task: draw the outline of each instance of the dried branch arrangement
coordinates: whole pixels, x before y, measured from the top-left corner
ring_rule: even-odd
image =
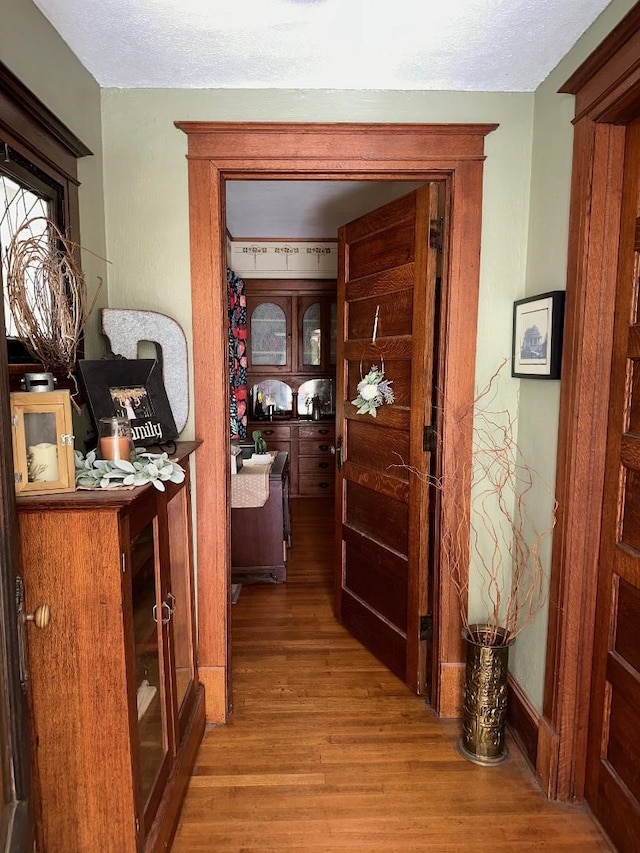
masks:
[[[458,595],[463,626],[478,643],[489,646],[512,642],[533,620],[547,600],[546,574],[541,549],[555,527],[557,503],[544,479],[526,460],[516,442],[517,419],[506,409],[493,406],[498,378],[508,360],[504,360],[470,406],[457,420],[461,429],[467,430],[472,419],[473,443],[471,459],[461,463],[449,476],[454,480],[461,480],[470,487],[470,503],[466,506],[455,506],[453,523],[444,527],[439,545],[442,562],[449,571]],[[549,524],[538,530],[530,509],[534,501],[543,501],[550,506]],[[469,577],[478,581],[480,603],[469,612]],[[448,483],[444,478],[429,478],[436,489],[445,494]],[[482,632],[472,630],[474,624],[482,627]]]
[[[8,305],[18,334],[31,354],[49,371],[61,371],[75,382],[73,372],[82,335],[95,301],[88,307],[86,282],[75,256],[80,247],[65,237],[52,220],[39,216],[28,219],[16,229],[7,248],[6,257]]]
[[[468,512],[458,510],[457,522],[441,544],[443,555],[448,563],[460,601],[463,626],[473,635],[469,615],[469,575],[479,578],[483,633],[475,638],[487,645],[499,644],[501,635],[511,643],[533,620],[547,599],[547,584],[541,549],[555,526],[557,503],[540,474],[526,461],[516,441],[516,419],[508,410],[493,406],[498,378],[507,361],[503,362],[476,397],[467,417],[473,418],[473,448],[469,472],[456,472],[470,482],[471,498]],[[530,504],[545,495],[552,507],[549,524],[540,530],[533,521]]]

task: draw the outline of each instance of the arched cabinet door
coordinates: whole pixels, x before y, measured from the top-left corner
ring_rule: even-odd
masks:
[[[298,359],[297,370],[307,373],[325,372],[335,366],[336,314],[335,296],[330,293],[318,294],[298,297],[298,308],[299,328]]]
[[[291,297],[255,297],[247,296],[247,302],[249,345],[248,360],[250,369],[255,372],[273,372],[274,366],[290,372],[292,366],[291,349]]]
[[[313,301],[303,309],[301,320],[301,368],[318,367],[322,364],[324,345],[323,337],[322,306],[321,301]]]

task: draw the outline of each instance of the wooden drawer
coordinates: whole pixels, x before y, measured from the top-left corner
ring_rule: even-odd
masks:
[[[299,457],[299,473],[300,477],[309,476],[319,479],[324,479],[334,475],[334,469],[335,461],[324,456]]]
[[[300,457],[305,456],[312,456],[331,455],[331,449],[333,445],[333,438],[329,439],[299,440],[298,445],[298,454]]]
[[[287,424],[279,424],[268,421],[263,422],[253,422],[249,423],[247,432],[249,441],[251,438],[251,433],[255,430],[259,430],[269,445],[271,439],[290,439],[291,433],[291,427]]]
[[[335,429],[333,423],[320,422],[312,424],[306,423],[300,425],[298,429],[298,434],[300,439],[316,439],[330,441],[332,444],[335,434]]]
[[[331,473],[325,476],[313,475],[300,475],[299,482],[299,494],[305,496],[318,496],[323,495],[328,497],[333,496],[334,490],[334,475],[332,471]]]

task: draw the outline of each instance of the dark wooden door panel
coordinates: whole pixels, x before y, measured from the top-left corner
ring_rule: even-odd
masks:
[[[341,444],[342,462],[336,482],[336,612],[346,628],[416,692],[425,692],[427,646],[420,633],[420,617],[427,612],[430,560],[428,511],[430,454],[423,449],[422,432],[431,419],[436,335],[436,251],[430,245],[430,229],[438,214],[438,186],[432,183],[340,229],[340,248],[337,395],[337,440]],[[395,403],[377,408],[376,417],[359,414],[351,402],[357,395],[357,385],[373,366],[383,370],[394,391]]]
[[[353,464],[362,466],[391,479],[397,479],[407,483],[409,475],[408,469],[400,463],[406,463],[409,457],[409,437],[406,431],[388,428],[372,421],[369,415],[363,415],[359,418],[367,417],[369,422],[361,420],[353,420],[348,423],[345,457]]]
[[[640,850],[640,641],[640,462],[640,330],[638,308],[640,295],[640,122],[628,128],[620,249],[613,364],[611,376],[611,400],[606,463],[606,479],[601,537],[599,579],[586,779],[586,796],[593,810],[620,851],[631,853]]]
[[[382,226],[378,232],[374,230],[372,234],[366,238],[352,243],[350,250],[350,273],[353,278],[359,278],[388,270],[414,261],[414,223],[410,220],[396,225]],[[384,239],[378,238],[384,227]]]
[[[376,312],[384,319],[378,323],[377,333],[380,338],[412,335],[412,290],[400,290],[383,296],[377,295],[354,302],[351,306],[349,313],[349,322],[348,335],[351,340],[371,338]]]
[[[376,541],[346,529],[343,534],[345,546],[345,564],[344,589],[365,601],[379,614],[405,634],[407,626],[407,603],[406,599],[407,565],[406,557],[386,548]]]
[[[406,502],[361,486],[354,482],[347,482],[346,489],[347,495],[345,525],[355,531],[374,539],[399,553],[406,555],[408,551],[408,508]]]
[[[381,620],[369,607],[346,590],[342,596],[342,619],[349,632],[391,671],[403,681],[406,681],[406,635],[390,624]]]
[[[609,727],[606,757],[606,762],[613,778],[622,789],[626,789],[636,802],[640,802],[640,745],[636,737],[630,737],[630,733],[636,730],[638,701],[640,697],[639,683],[637,679],[622,677],[611,697]],[[615,667],[608,667],[608,674],[615,679]]]

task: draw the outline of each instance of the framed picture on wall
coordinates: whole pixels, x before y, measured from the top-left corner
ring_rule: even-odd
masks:
[[[521,378],[560,379],[565,291],[554,291],[514,301],[513,315],[512,376]]]
[[[114,416],[127,417],[131,425],[134,444],[138,446],[161,445],[176,438],[177,431],[157,359],[120,359],[80,360],[78,366],[86,400],[95,429],[101,418]]]

